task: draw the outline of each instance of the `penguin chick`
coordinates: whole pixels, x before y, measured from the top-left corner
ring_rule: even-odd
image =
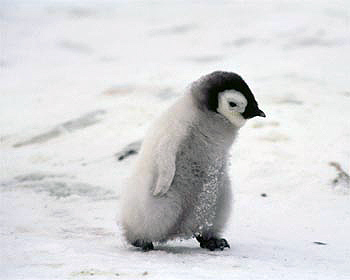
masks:
[[[241,77],[234,73],[217,71],[202,77],[192,84],[188,93],[183,96],[161,116],[148,131],[142,145],[135,169],[123,194],[122,207],[122,223],[125,238],[129,243],[146,251],[154,249],[153,242],[164,242],[171,239],[196,237],[202,248],[206,248],[210,250],[229,248],[228,242],[220,236],[230,212],[232,197],[229,177],[227,173],[227,166],[228,152],[240,128],[245,124],[246,120],[258,116],[265,117],[264,112],[259,109],[256,101],[249,87]]]

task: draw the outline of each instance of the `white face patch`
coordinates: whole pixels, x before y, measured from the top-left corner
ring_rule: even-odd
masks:
[[[235,90],[226,90],[219,93],[218,98],[218,106],[217,111],[224,116],[234,125],[239,128],[243,126],[247,120],[240,114],[244,112],[247,105],[247,101],[243,94]]]

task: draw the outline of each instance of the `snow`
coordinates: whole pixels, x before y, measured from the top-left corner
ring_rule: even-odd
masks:
[[[0,0],[1,55],[0,62],[0,150],[0,217],[1,245],[0,279],[250,279],[350,279],[350,192],[348,183],[332,185],[338,171],[329,162],[337,162],[349,175],[350,163],[350,99],[349,80],[350,66],[349,1],[185,1],[116,1]],[[155,251],[143,253],[127,245],[122,236],[119,221],[119,197],[136,157],[132,155],[119,162],[116,155],[131,143],[142,139],[148,125],[180,95],[191,81],[214,70],[229,70],[241,74],[250,86],[267,118],[247,121],[233,147],[230,171],[234,186],[235,201],[233,213],[224,235],[232,247],[228,250],[212,252],[201,249],[195,240],[173,241],[156,247]]]

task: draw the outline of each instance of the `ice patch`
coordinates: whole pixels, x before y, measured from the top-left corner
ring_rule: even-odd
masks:
[[[86,114],[80,117],[63,123],[53,128],[48,131],[30,138],[30,139],[15,143],[12,147],[18,148],[23,146],[41,143],[44,143],[52,139],[56,138],[65,133],[70,133],[93,125],[101,121],[97,116],[102,115],[107,112],[103,110],[98,110]]]
[[[131,155],[137,154],[139,152],[142,142],[143,141],[137,141],[128,145],[119,152],[115,154],[115,158],[116,157],[118,161],[122,161],[123,160]]]
[[[69,177],[61,174],[56,174],[32,173],[30,174],[16,176],[13,180],[6,182],[2,182],[0,185],[1,191],[8,191],[20,189],[27,190],[31,190],[38,193],[46,193],[50,196],[57,198],[65,198],[76,195],[77,196],[86,197],[95,200],[103,200],[118,199],[118,198],[113,191],[104,189],[100,187],[84,183],[67,180],[63,182],[62,178],[59,182],[56,178],[60,178]]]

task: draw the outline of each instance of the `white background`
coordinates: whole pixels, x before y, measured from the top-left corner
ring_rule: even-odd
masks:
[[[338,172],[328,163],[335,160],[349,174],[350,156],[350,93],[349,84],[350,62],[349,1],[116,1],[0,0],[0,165],[0,279],[294,279],[350,279],[350,207],[349,184],[331,185]],[[156,247],[155,251],[143,253],[125,244],[119,223],[119,197],[136,156],[118,162],[114,155],[130,143],[142,139],[148,125],[179,96],[190,82],[214,70],[234,71],[242,75],[254,93],[267,118],[249,120],[232,149],[230,172],[233,181],[235,197],[234,210],[224,236],[232,246],[230,250],[212,252],[201,249],[195,240],[170,242]],[[327,245],[314,244],[321,241]]]

